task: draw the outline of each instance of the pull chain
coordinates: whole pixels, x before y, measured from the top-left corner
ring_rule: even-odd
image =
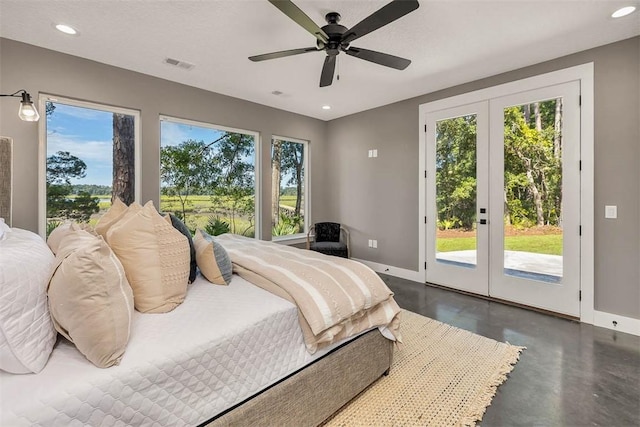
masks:
[[[340,79],[340,61],[339,56],[336,57],[337,67],[337,81],[341,80]]]

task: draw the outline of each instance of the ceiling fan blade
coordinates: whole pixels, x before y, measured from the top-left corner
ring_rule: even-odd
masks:
[[[307,48],[302,48],[282,51],[252,56],[248,58],[254,62],[267,60],[280,58],[310,52],[316,52],[319,50],[315,47],[311,47]]]
[[[325,59],[321,74],[320,83],[320,87],[324,87],[329,86],[332,84],[336,62],[336,56],[327,55]]]
[[[342,35],[342,43],[349,43],[367,34],[392,22],[411,12],[419,7],[418,0],[394,0],[369,16],[351,28]]]
[[[379,52],[355,47],[351,47],[344,52],[351,56],[375,63],[381,65],[400,70],[403,70],[407,68],[411,62],[410,60],[403,58]]]
[[[291,19],[301,26],[319,40],[324,43],[328,42],[329,37],[318,25],[293,3],[289,0],[270,0],[268,1],[276,7]]]

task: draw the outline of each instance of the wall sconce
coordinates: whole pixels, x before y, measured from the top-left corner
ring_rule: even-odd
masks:
[[[24,121],[35,122],[39,120],[39,114],[32,101],[29,93],[24,90],[19,90],[12,94],[0,94],[0,97],[21,97],[22,99],[20,103],[18,114],[20,119]]]

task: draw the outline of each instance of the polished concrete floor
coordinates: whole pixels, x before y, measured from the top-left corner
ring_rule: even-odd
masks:
[[[527,347],[509,378],[498,390],[480,425],[491,426],[640,426],[640,337],[592,326],[433,287],[381,274],[383,279],[393,291],[397,302],[403,308],[496,340]]]

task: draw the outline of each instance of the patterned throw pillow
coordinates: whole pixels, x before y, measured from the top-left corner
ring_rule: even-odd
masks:
[[[232,265],[230,257],[222,245],[215,241],[213,237],[201,230],[197,230],[194,240],[196,252],[197,265],[204,277],[212,283],[220,285],[228,285],[232,277]]]
[[[183,302],[186,294],[190,269],[190,260],[188,240],[159,214],[150,200],[142,209],[137,203],[132,203],[123,216],[108,229],[105,239],[123,265],[134,295],[135,308],[140,312],[151,313],[162,313],[170,311]]]
[[[191,232],[185,224],[178,218],[172,214],[166,214],[164,217],[174,228],[182,233],[188,239],[190,252],[190,266],[189,283],[193,283],[196,277],[197,271],[197,266],[195,248],[192,237]]]

